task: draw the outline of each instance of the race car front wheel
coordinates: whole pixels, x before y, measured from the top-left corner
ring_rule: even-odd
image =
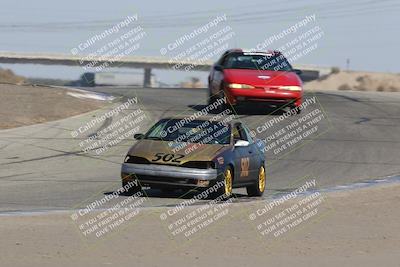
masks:
[[[294,105],[290,107],[290,110],[293,110],[296,115],[300,114],[301,113],[301,109],[297,107]]]
[[[208,105],[214,104],[216,101],[216,95],[213,95],[211,91],[212,90],[209,90]]]
[[[258,176],[257,182],[250,186],[246,187],[248,196],[253,197],[258,196],[262,196],[265,190],[266,180],[265,168],[262,164],[262,166],[260,166]]]
[[[233,177],[232,172],[230,168],[228,168],[225,170],[224,177],[224,193],[226,197],[230,197],[232,195],[232,191]]]
[[[233,173],[231,168],[229,167],[228,167],[221,176],[220,181],[222,180],[223,184],[222,186],[218,187],[217,191],[212,194],[212,198],[216,198],[222,196],[223,196],[226,198],[228,198],[232,196],[233,178]]]
[[[129,195],[133,195],[134,194],[141,191],[142,189],[140,185],[141,184],[134,185],[132,181],[130,185],[129,183],[131,182],[126,180],[124,181],[122,181],[122,186],[125,188],[127,188],[127,191],[126,191]]]

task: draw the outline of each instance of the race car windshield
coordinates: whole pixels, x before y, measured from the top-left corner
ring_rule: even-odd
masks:
[[[144,139],[166,141],[195,143],[208,144],[229,144],[230,142],[231,131],[230,126],[219,122],[213,122],[209,121],[197,120],[187,122],[181,119],[171,119],[173,120],[163,119],[153,126],[145,135]]]
[[[244,69],[259,70],[282,71],[292,71],[292,67],[285,57],[281,54],[244,53],[231,53],[224,61],[222,66],[226,69]]]

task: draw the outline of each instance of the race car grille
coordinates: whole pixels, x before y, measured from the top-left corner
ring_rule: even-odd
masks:
[[[211,168],[215,168],[215,163],[211,161],[190,161],[180,165],[183,167],[189,168],[206,169]],[[151,162],[145,158],[136,156],[127,156],[125,163],[142,164],[147,164],[162,165],[177,166],[177,164],[170,164],[155,162]]]
[[[189,168],[206,169],[211,168],[215,168],[215,163],[211,161],[190,161],[180,165],[183,167]]]
[[[289,102],[293,102],[293,100],[291,99],[285,99],[281,98],[283,99],[277,98],[246,98],[247,101],[265,102],[280,102],[284,103]]]
[[[151,183],[158,183],[156,182],[164,183],[187,184],[191,184],[196,185],[197,181],[198,180],[187,178],[173,178],[156,176],[144,175],[138,175],[137,177],[140,183],[144,184]]]

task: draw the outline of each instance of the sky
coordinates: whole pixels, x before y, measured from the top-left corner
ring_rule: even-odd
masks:
[[[124,31],[140,26],[146,36],[137,42],[140,46],[129,55],[162,57],[160,49],[175,43],[180,37],[191,33],[218,17],[226,16],[225,20],[214,26],[207,32],[200,33],[177,48],[167,52],[166,57],[170,59],[191,47],[208,38],[213,34],[228,27],[233,34],[221,47],[238,48],[252,48],[273,36],[278,34],[315,13],[315,21],[293,33],[271,44],[268,48],[278,49],[304,32],[317,26],[323,34],[316,42],[316,48],[296,60],[295,64],[310,64],[330,67],[337,66],[344,69],[348,67],[353,70],[388,72],[400,72],[398,47],[400,43],[400,2],[396,0],[377,1],[371,0],[316,0],[244,1],[222,0],[182,1],[172,0],[166,1],[106,0],[66,1],[42,0],[0,0],[0,51],[62,53],[71,54],[71,50],[95,35],[103,32],[130,16],[137,15],[137,20],[125,27]],[[77,79],[85,70],[81,67],[0,64],[1,68],[10,68],[18,74],[30,77]],[[166,71],[154,70],[158,80],[168,83],[175,83],[193,76],[200,77],[204,83],[207,76],[207,72],[179,71],[170,70]],[[106,44],[122,34],[123,30],[99,41],[97,45]],[[117,71],[132,71],[137,72],[142,70],[121,68]],[[214,52],[210,59],[216,60],[221,53]],[[79,51],[83,57],[88,50]],[[91,51],[96,51],[97,47],[93,46]],[[349,59],[349,66],[345,65]]]

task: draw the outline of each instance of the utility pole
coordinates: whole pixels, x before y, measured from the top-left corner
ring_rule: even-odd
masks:
[[[143,86],[144,88],[148,88],[151,87],[151,68],[145,68],[144,71],[144,79]]]
[[[350,64],[350,60],[348,57],[346,60],[346,68],[348,72],[349,70]]]

